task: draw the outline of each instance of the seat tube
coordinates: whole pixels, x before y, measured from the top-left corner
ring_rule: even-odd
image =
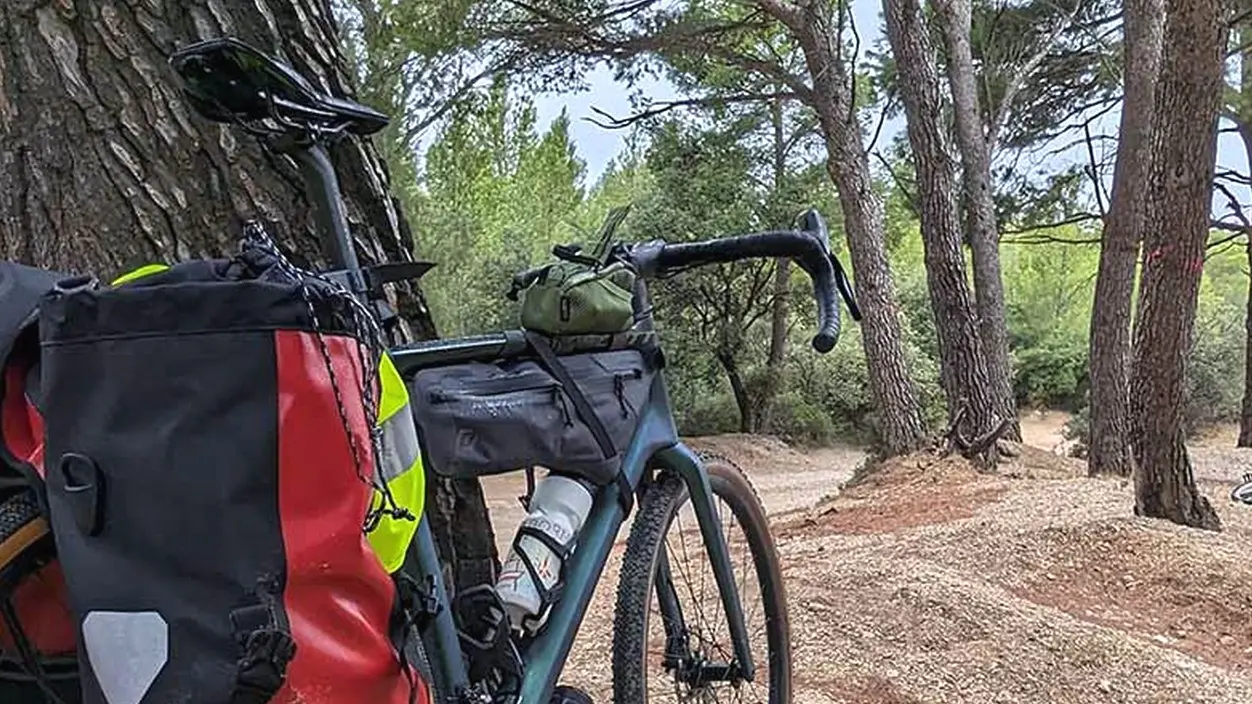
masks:
[[[359,262],[352,240],[335,170],[324,147],[317,143],[291,148],[287,152],[300,167],[310,201],[314,204],[317,223],[334,268],[345,270],[354,294],[364,294],[365,287]]]

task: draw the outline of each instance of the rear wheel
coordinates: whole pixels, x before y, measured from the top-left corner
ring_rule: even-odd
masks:
[[[27,490],[12,496],[0,503],[0,571],[2,571],[18,557],[42,538],[49,534],[49,525],[42,517],[34,496]]]
[[[29,491],[24,491],[0,501],[0,702],[62,702],[69,704],[80,701],[77,664],[74,653],[51,654],[38,652],[19,622],[13,596],[21,585],[31,579],[37,579],[41,570],[55,559],[55,548],[48,523],[41,513],[34,495]]]
[[[631,531],[624,557],[616,604],[613,661],[615,703],[621,704],[650,701],[743,701],[764,704],[784,704],[791,701],[791,651],[785,592],[777,554],[764,509],[744,473],[727,459],[704,458],[738,589],[755,670],[752,682],[738,677],[725,613],[685,484],[677,477],[663,473],[646,492]]]

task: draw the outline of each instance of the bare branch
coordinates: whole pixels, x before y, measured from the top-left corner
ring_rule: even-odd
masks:
[[[796,99],[796,94],[791,91],[743,94],[726,96],[709,96],[679,100],[658,102],[654,106],[624,118],[617,118],[602,110],[593,106],[592,111],[603,118],[603,121],[592,118],[583,119],[602,128],[614,130],[627,128],[677,109],[689,107],[720,107],[731,104],[741,103],[764,102],[777,99]]]
[[[471,91],[484,80],[499,73],[507,71],[515,65],[521,56],[514,54],[493,63],[476,74],[467,79],[433,111],[415,123],[407,125],[403,137],[405,143],[411,145],[426,130],[443,118]]]
[[[1206,243],[1206,249],[1212,249],[1234,241],[1246,236],[1250,233],[1248,228],[1230,223],[1223,223],[1219,221],[1215,221],[1211,223],[1211,228],[1227,231],[1233,233],[1214,241]]]
[[[1084,238],[1071,238],[1049,235],[1042,233],[1032,233],[1031,235],[1013,239],[1002,239],[1001,244],[1023,245],[1062,244],[1087,245],[1101,244],[1102,239],[1098,237]]]
[[[896,186],[903,193],[910,208],[914,215],[918,215],[920,211],[918,199],[910,190],[903,179],[895,170],[887,159],[880,152],[876,151],[873,154],[888,172]]]
[[[894,104],[894,97],[890,97],[883,106],[881,111],[871,138],[866,148],[867,151],[873,151],[879,138],[887,116]]]
[[[1215,185],[1224,179],[1237,185],[1248,186],[1252,186],[1252,177],[1234,170],[1228,169],[1221,169],[1214,172]]]
[[[1042,241],[1054,241],[1075,244],[1099,243],[1099,239],[1090,240],[1086,239],[1080,240],[1057,238],[1043,234],[1042,231],[1080,223],[1103,220],[1104,216],[1096,213],[1077,213],[1062,220],[1050,223],[1036,225],[1014,229],[1006,229],[1001,232],[1002,237],[1006,236],[1030,234],[1032,238],[1024,238],[1023,241],[1001,240],[1011,244],[1017,243],[1028,244],[1036,243],[1026,240],[1033,239],[1038,239]]]
[[[1228,212],[1239,220],[1242,228],[1247,229],[1252,228],[1252,223],[1250,223],[1244,212],[1243,206],[1233,192],[1224,184],[1215,179],[1213,183],[1213,188],[1219,191],[1225,198],[1227,202]]]
[[[1089,170],[1088,172],[1093,184],[1093,188],[1097,202],[1097,207],[1100,213],[1108,213],[1105,206],[1106,200],[1106,196],[1099,172],[1091,137],[1090,128],[1084,124],[1084,135],[1086,138],[1086,146],[1089,162]]]

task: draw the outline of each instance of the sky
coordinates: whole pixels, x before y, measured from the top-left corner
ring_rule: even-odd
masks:
[[[586,164],[586,185],[594,184],[610,162],[624,147],[626,131],[605,129],[587,121],[595,115],[593,107],[617,117],[627,116],[631,112],[628,97],[628,88],[615,82],[609,69],[601,67],[587,77],[588,90],[574,94],[535,96],[537,115],[540,125],[545,125],[567,110],[571,120],[571,132],[579,154]],[[863,47],[873,47],[882,35],[881,4],[880,0],[853,0],[851,4]],[[1248,163],[1239,139],[1234,134],[1222,134],[1219,140],[1218,168],[1249,174]],[[643,89],[654,101],[677,98],[675,87],[665,81],[649,81],[635,87]],[[1077,147],[1035,165],[1052,169],[1087,159],[1084,148]],[[879,144],[885,144],[904,129],[904,119],[900,117],[886,122]],[[1101,120],[1101,132],[1115,134],[1120,113],[1118,109]],[[1224,197],[1214,196],[1214,217],[1221,217],[1227,210]],[[1244,188],[1235,192],[1245,205],[1252,204],[1252,190]],[[1113,149],[1111,141],[1104,148]],[[1112,183],[1105,183],[1106,192]],[[1111,179],[1111,173],[1106,175],[1106,180]]]

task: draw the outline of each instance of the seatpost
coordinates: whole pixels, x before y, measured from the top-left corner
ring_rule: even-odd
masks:
[[[332,268],[343,270],[350,290],[364,301],[367,295],[366,285],[352,240],[335,171],[324,146],[315,141],[293,144],[283,151],[292,157],[300,168],[306,187],[307,194],[315,208],[315,218],[320,229],[324,244],[332,261]]]

